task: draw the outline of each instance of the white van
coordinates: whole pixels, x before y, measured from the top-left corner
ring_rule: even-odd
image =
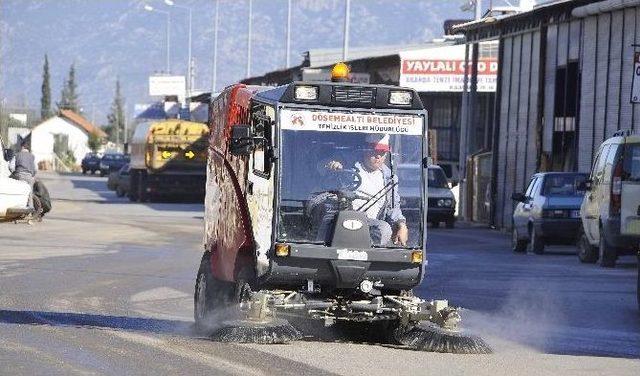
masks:
[[[606,267],[614,267],[618,255],[631,255],[636,253],[640,247],[640,136],[619,131],[601,145],[596,155],[590,178],[585,185],[587,190],[581,206],[581,217],[584,231],[578,243],[578,256],[582,262],[595,262],[599,260],[600,265]]]
[[[32,210],[27,207],[28,199],[31,189],[27,183],[10,178],[10,172],[9,168],[10,152],[5,148],[5,144],[0,136],[0,149],[2,152],[0,159],[0,221],[9,221],[29,214]]]

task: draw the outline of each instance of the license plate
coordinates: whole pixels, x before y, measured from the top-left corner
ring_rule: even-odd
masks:
[[[571,213],[571,218],[580,218],[580,210],[572,210]]]

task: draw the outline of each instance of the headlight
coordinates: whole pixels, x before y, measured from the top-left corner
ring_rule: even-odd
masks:
[[[412,92],[406,91],[397,91],[391,90],[390,93],[389,100],[389,104],[398,105],[410,105],[412,101],[412,96],[413,98]]]
[[[437,202],[437,206],[440,207],[441,207],[445,205],[445,200],[441,199],[440,198]]]
[[[445,206],[449,207],[453,206],[453,200],[449,199],[445,199],[444,202]]]
[[[296,86],[294,94],[296,100],[313,101],[318,99],[318,87],[314,86]]]

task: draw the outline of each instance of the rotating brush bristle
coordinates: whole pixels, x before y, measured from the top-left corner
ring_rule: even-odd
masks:
[[[396,338],[400,343],[414,350],[445,353],[468,354],[487,354],[492,353],[492,350],[486,342],[479,337],[459,331],[444,329],[434,324],[417,326],[397,335]]]
[[[255,321],[248,319],[232,320],[224,321],[221,325],[211,336],[212,340],[223,342],[246,343],[271,344],[283,344],[300,339],[303,335],[285,319],[274,319],[266,321]]]

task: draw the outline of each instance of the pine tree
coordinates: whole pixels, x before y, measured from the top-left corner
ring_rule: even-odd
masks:
[[[44,120],[48,119],[52,115],[51,110],[51,94],[50,81],[49,66],[48,57],[46,53],[45,56],[43,70],[43,77],[41,91],[42,91],[41,102],[41,119]]]
[[[108,122],[107,131],[109,134],[109,139],[117,144],[123,139],[124,121],[125,121],[124,114],[124,99],[121,94],[121,91],[119,79],[117,79],[114,99],[111,106],[111,112],[107,115]]]
[[[77,89],[77,85],[75,81],[75,67],[73,63],[70,68],[68,77],[63,84],[63,88],[61,94],[61,98],[57,105],[59,110],[67,109],[79,113],[79,105]]]

